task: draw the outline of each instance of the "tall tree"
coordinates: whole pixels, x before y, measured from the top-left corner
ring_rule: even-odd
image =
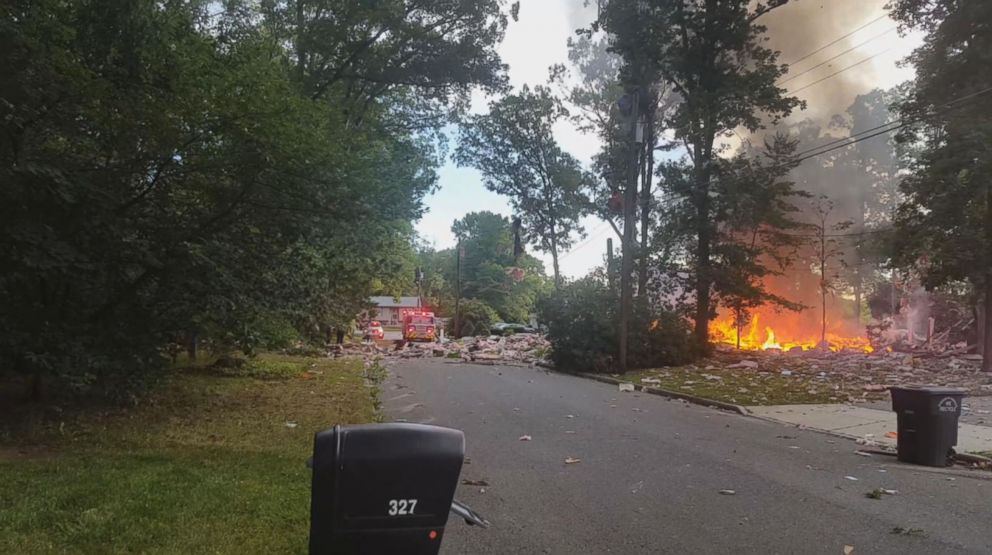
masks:
[[[594,134],[599,138],[601,149],[594,159],[594,169],[600,176],[591,193],[592,201],[591,211],[608,222],[620,239],[623,223],[614,221],[622,210],[622,190],[626,189],[630,155],[629,131],[625,131],[617,112],[617,103],[624,93],[624,83],[620,82],[624,59],[610,51],[608,36],[585,29],[568,42],[571,73],[568,67],[559,65],[552,68],[551,81],[567,87],[567,100],[577,109],[572,118],[580,130]],[[678,103],[678,97],[665,82],[642,75],[642,81],[651,85],[643,87],[646,92],[641,119],[645,136],[636,151],[639,187],[637,207],[639,236],[637,247],[638,294],[645,292],[652,255],[656,249],[652,244],[652,228],[656,218],[655,210],[658,203],[653,185],[656,174],[655,153],[661,150],[670,150],[671,145],[662,132],[666,115]]]
[[[812,211],[817,221],[813,224],[814,232],[810,242],[812,247],[813,257],[813,262],[819,277],[820,306],[821,310],[821,329],[820,348],[827,348],[826,330],[827,326],[827,295],[833,295],[837,292],[841,271],[845,264],[842,258],[844,251],[842,238],[838,232],[848,229],[853,222],[847,221],[836,221],[835,208],[834,202],[825,196],[820,196],[812,200]]]
[[[992,372],[992,177],[992,68],[992,3],[979,0],[893,0],[890,4],[894,18],[905,26],[927,33],[923,43],[909,58],[916,70],[915,88],[897,108],[905,121],[916,123],[903,130],[899,138],[914,154],[909,161],[909,174],[899,185],[904,196],[896,218],[895,250],[898,264],[918,269],[925,287],[931,288],[956,280],[967,280],[984,300],[983,371]]]
[[[15,370],[82,386],[115,373],[125,375],[159,364],[162,345],[182,334],[212,333],[246,346],[254,334],[250,324],[272,315],[291,320],[306,333],[348,321],[375,288],[399,290],[397,255],[410,248],[411,221],[420,216],[423,197],[436,184],[437,151],[429,135],[440,130],[440,116],[459,111],[471,86],[499,89],[506,77],[494,49],[507,23],[498,0],[461,1],[451,15],[430,2],[351,3],[308,1],[283,3],[137,2],[41,0],[0,5],[0,75],[0,226],[5,240],[0,243],[0,371]],[[445,62],[415,78],[416,65]],[[301,19],[286,20],[286,7],[300,8]]]
[[[465,299],[476,299],[489,305],[506,321],[524,322],[532,314],[538,295],[545,289],[546,279],[541,261],[527,254],[518,257],[514,256],[511,222],[505,217],[491,212],[484,211],[471,213],[453,223],[452,230],[459,240],[464,253],[461,259],[461,297]],[[448,266],[452,272],[447,281],[455,283],[454,264]]]
[[[693,273],[696,296],[694,337],[701,346],[708,342],[710,320],[713,315],[711,297],[714,280],[713,248],[718,226],[712,204],[712,188],[720,137],[739,127],[754,131],[787,115],[801,103],[775,84],[788,69],[777,63],[778,53],[767,48],[764,41],[766,28],[759,23],[760,17],[788,0],[755,3],[750,0],[613,0],[605,8],[601,22],[611,34],[613,49],[625,59],[625,80],[631,86],[643,86],[642,76],[656,74],[680,96],[682,101],[666,119],[665,125],[686,148],[692,168],[691,202],[694,225]]]
[[[581,237],[583,231],[578,222],[589,204],[586,192],[591,180],[578,161],[560,147],[554,137],[554,125],[569,114],[547,87],[539,86],[532,89],[525,85],[519,93],[508,95],[489,104],[489,114],[469,117],[462,129],[455,159],[461,164],[474,166],[482,172],[484,185],[492,191],[508,196],[515,211],[521,217],[528,241],[538,249],[551,254],[556,287],[561,285],[559,254],[571,246],[577,234]]]

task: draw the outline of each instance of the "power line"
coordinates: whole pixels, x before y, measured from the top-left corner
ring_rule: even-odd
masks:
[[[958,108],[961,103],[991,92],[992,87],[988,87],[958,98],[938,106],[938,110],[931,114],[905,120],[901,119],[866,130],[852,136],[834,141],[825,145],[801,152],[793,162],[797,163],[826,153],[835,150],[899,129],[918,122],[926,118],[938,115]]]
[[[607,222],[601,222],[590,234],[587,238],[565,253],[559,256],[559,261],[564,260],[565,258],[591,243],[602,236],[603,232],[610,231],[610,229],[601,229],[607,225]]]
[[[794,65],[816,54],[853,35],[861,30],[882,19],[887,17],[888,13],[884,13],[876,18],[871,20],[852,31],[833,41],[811,52],[788,64],[790,66]]]
[[[876,40],[881,37],[897,29],[897,26],[893,26],[869,39],[849,48],[846,50],[828,59],[797,74],[780,81],[775,85],[781,85],[808,73],[840,57]]]
[[[825,77],[804,86],[792,91],[787,92],[788,95],[793,95],[834,77],[869,61],[890,51],[891,47],[886,49],[835,72]]]

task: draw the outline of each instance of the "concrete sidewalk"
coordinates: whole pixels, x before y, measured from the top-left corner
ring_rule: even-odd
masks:
[[[897,431],[896,412],[839,404],[813,404],[806,405],[751,406],[746,409],[755,416],[783,423],[801,426],[805,428],[843,435],[854,439],[863,438],[870,439],[880,444],[896,446],[896,438],[886,437],[886,433]],[[961,452],[985,452],[992,451],[992,427],[986,426],[960,423],[956,451]]]

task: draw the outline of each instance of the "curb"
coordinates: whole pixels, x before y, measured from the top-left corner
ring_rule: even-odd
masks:
[[[745,416],[754,416],[742,406],[720,401],[705,398],[655,387],[651,387],[637,384],[633,384],[636,391],[672,398],[680,399],[694,404],[712,407],[736,413]],[[631,382],[618,379],[607,376],[585,373],[577,373],[575,374],[565,374],[580,377],[614,385],[618,385]]]

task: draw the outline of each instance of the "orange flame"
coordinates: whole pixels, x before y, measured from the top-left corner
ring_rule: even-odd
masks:
[[[780,329],[778,333],[770,326],[763,326],[764,332],[763,337],[759,337],[760,329],[759,323],[760,315],[754,314],[750,322],[741,329],[738,338],[738,330],[731,315],[719,318],[711,324],[710,337],[713,342],[739,347],[743,350],[772,350],[789,351],[797,348],[808,350],[816,348],[819,343],[819,333],[804,333],[800,330],[792,329]],[[826,339],[830,351],[851,350],[859,350],[869,353],[874,351],[867,338],[859,336],[846,336],[838,330],[826,333]]]

